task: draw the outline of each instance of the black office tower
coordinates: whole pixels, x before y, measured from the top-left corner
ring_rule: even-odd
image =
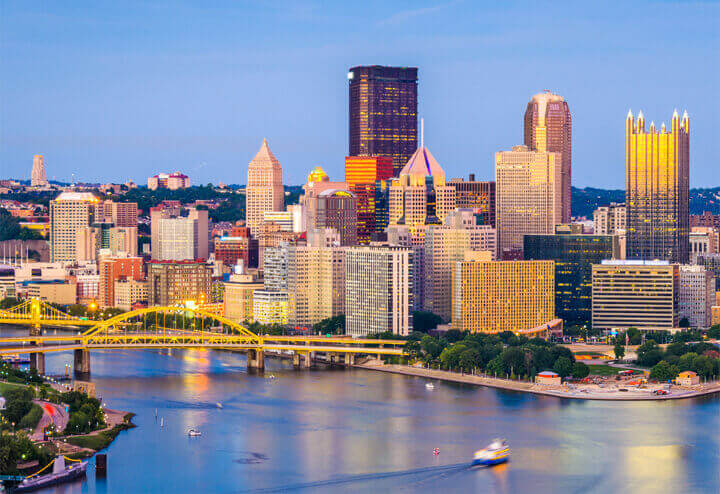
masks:
[[[393,161],[393,176],[397,176],[417,148],[418,130],[417,105],[417,68],[374,66],[360,66],[351,68],[348,74],[349,84],[349,156],[378,156],[391,157]]]

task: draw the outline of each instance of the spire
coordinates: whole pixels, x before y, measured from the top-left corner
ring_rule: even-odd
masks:
[[[664,122],[663,122],[661,126],[661,133],[665,133],[666,131],[666,126]]]
[[[626,118],[626,120],[632,120],[633,118],[632,112],[631,109],[629,109],[628,114]]]
[[[273,154],[270,149],[266,138],[264,138],[260,149],[255,156],[251,162],[253,164],[279,164],[278,160]]]
[[[674,109],[673,116],[672,115],[673,120],[677,119],[679,118],[677,109]]]
[[[424,147],[424,118],[421,118],[421,143],[420,148]]]

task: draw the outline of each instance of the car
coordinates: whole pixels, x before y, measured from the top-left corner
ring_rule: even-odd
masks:
[[[668,390],[658,389],[654,391],[653,392],[654,395],[664,396],[669,394]]]

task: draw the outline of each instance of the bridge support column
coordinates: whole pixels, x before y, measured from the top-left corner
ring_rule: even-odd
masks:
[[[42,330],[41,325],[38,324],[30,326],[29,335],[32,336],[41,336],[42,334]]]
[[[38,375],[45,375],[45,354],[37,352],[30,354],[30,365],[31,369],[36,369]]]
[[[263,350],[257,349],[249,349],[247,353],[247,368],[249,369],[264,370],[264,354]]]
[[[348,354],[345,354],[345,363],[347,366],[351,366],[355,365],[355,354],[350,353],[346,353]]]
[[[296,351],[293,355],[293,365],[295,369],[308,369],[312,366],[311,356],[310,352],[305,352],[301,353]]]
[[[83,349],[75,349],[74,352],[74,373],[76,377],[84,378],[89,377],[91,368],[90,359],[90,355],[89,350]]]

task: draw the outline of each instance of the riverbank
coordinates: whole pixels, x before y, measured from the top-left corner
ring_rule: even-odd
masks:
[[[565,385],[559,386],[543,385],[527,382],[490,377],[456,373],[447,371],[393,364],[382,365],[376,361],[362,364],[357,364],[352,367],[391,373],[495,388],[570,399],[616,401],[657,401],[679,399],[684,399],[720,393],[720,383],[716,382],[689,387],[672,386],[668,395],[656,395],[651,393],[656,389],[660,389],[661,385],[649,386],[644,389],[638,389],[630,386],[617,384],[602,387],[594,384],[584,385]]]

